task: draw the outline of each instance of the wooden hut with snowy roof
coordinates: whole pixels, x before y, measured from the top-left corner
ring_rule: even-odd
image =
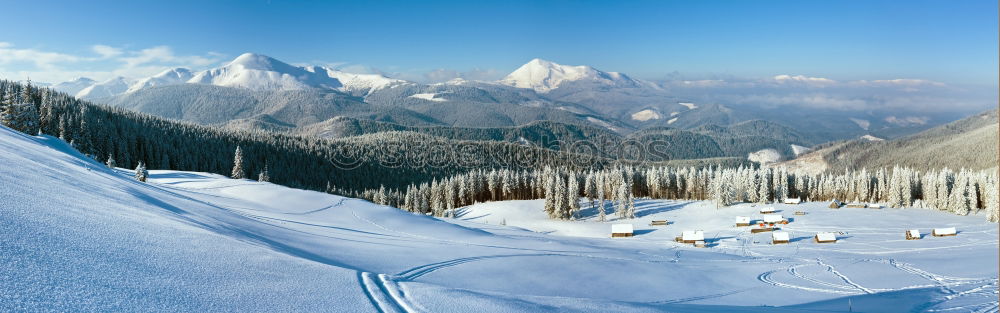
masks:
[[[932,234],[932,235],[936,237],[951,236],[955,236],[957,235],[957,231],[955,227],[950,227],[948,228],[937,228],[933,229]]]
[[[831,232],[819,232],[821,233],[817,233],[814,237],[814,241],[817,243],[836,243],[837,239],[835,234]]]
[[[761,207],[759,211],[759,213],[764,214],[774,213],[776,211],[774,207]]]
[[[741,227],[750,226],[751,222],[751,221],[750,217],[742,216],[737,216],[736,219],[735,224],[736,222],[736,227]]]
[[[612,224],[612,231],[611,238],[626,237],[632,237],[634,229],[632,224]]]
[[[705,238],[704,235],[704,231],[700,230],[694,231],[683,231],[680,238],[680,242],[685,243],[691,243],[693,244],[699,241],[704,242]]]
[[[838,209],[844,204],[838,200],[834,199],[829,203],[828,207],[834,209]]]
[[[762,222],[768,224],[787,224],[787,220],[784,219],[782,215],[778,214],[768,214],[762,216]]]
[[[786,204],[792,204],[796,205],[801,203],[802,202],[801,198],[797,197],[795,198],[788,198],[784,199],[783,203]]]
[[[774,231],[776,232],[772,232],[772,244],[786,244],[790,242],[790,235],[788,232],[780,231]]]
[[[920,231],[916,229],[906,230],[905,236],[906,240],[917,240],[921,239]]]

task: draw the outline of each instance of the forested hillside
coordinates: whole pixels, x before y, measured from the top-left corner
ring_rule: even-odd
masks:
[[[855,140],[829,148],[822,152],[825,161],[834,169],[869,167],[873,168],[899,165],[925,169],[946,167],[954,169],[964,168],[978,170],[992,168],[997,166],[998,145],[997,110],[991,110],[954,122],[927,130],[913,135],[892,140],[882,141]]]
[[[144,88],[136,91],[98,100],[112,106],[125,108],[162,117],[204,124],[223,124],[234,120],[237,125],[253,127],[258,124],[241,122],[245,120],[272,119],[281,124],[299,127],[316,123],[338,116],[345,116],[415,126],[499,127],[520,125],[539,120],[586,123],[586,115],[554,108],[540,100],[508,87],[436,85],[432,86],[405,84],[378,90],[361,97],[332,90],[314,89],[292,90],[259,90],[199,84],[180,84]],[[538,106],[521,105],[518,101],[536,101]]]
[[[123,167],[134,168],[141,162],[147,169],[174,169],[209,172],[229,175],[233,173],[235,149],[242,148],[242,177],[255,177],[266,169],[271,181],[292,187],[347,192],[386,185],[395,187],[472,170],[509,167],[539,168],[545,166],[568,166],[572,168],[601,167],[610,164],[611,160],[597,156],[569,153],[509,142],[458,140],[411,132],[389,132],[339,139],[310,138],[263,131],[232,130],[174,121],[113,107],[97,105],[76,99],[65,94],[7,81],[0,81],[4,125],[29,134],[45,134],[62,138],[87,155]],[[675,163],[689,165],[738,164],[738,160],[722,158]]]
[[[791,129],[771,122],[757,120],[740,123],[727,127],[711,125],[691,130],[684,130],[662,127],[641,130],[626,136],[598,127],[549,121],[538,121],[515,127],[443,127],[439,126],[419,127],[344,117],[337,117],[326,121],[290,131],[295,134],[332,138],[339,138],[390,131],[408,131],[461,140],[497,141],[527,143],[542,147],[558,150],[575,145],[587,144],[598,149],[599,155],[611,158],[617,158],[618,149],[627,143],[648,146],[654,143],[665,144],[661,153],[643,155],[644,160],[656,161],[729,157],[746,159],[747,154],[764,149],[775,149],[787,157],[793,157],[792,144],[807,146],[813,144]]]

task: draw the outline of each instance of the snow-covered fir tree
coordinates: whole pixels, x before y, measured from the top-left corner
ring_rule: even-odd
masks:
[[[576,218],[578,213],[580,209],[579,200],[579,183],[577,179],[576,174],[571,172],[568,177],[567,196],[567,200],[571,218]]]
[[[149,174],[145,165],[143,162],[139,162],[136,168],[135,169],[135,179],[141,182],[146,182],[147,179]]]
[[[265,163],[263,170],[259,173],[258,177],[258,181],[263,182],[268,182],[270,181],[270,177],[268,167]]]
[[[242,179],[246,178],[245,174],[244,165],[244,156],[241,148],[238,145],[235,150],[234,157],[233,166],[230,177],[234,179]]]

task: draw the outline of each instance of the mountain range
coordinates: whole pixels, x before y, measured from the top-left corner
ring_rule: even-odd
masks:
[[[950,121],[949,117],[901,119],[907,112],[884,112],[750,107],[675,97],[665,86],[619,73],[602,71],[589,66],[571,66],[534,58],[498,81],[472,81],[458,79],[442,83],[424,84],[391,78],[377,74],[355,74],[321,66],[295,66],[261,54],[246,53],[219,67],[196,72],[183,68],[170,69],[153,76],[139,79],[115,78],[100,82],[85,78],[57,84],[51,87],[79,98],[169,118],[210,125],[307,133],[323,128],[326,121],[338,117],[375,121],[409,127],[445,127],[478,128],[516,127],[540,121],[599,127],[620,135],[657,133],[662,136],[668,128],[702,134],[711,133],[711,129],[751,122],[756,127],[776,132],[754,134],[779,141],[781,146],[769,147],[791,156],[790,144],[805,146],[866,136],[893,138],[907,135]]]

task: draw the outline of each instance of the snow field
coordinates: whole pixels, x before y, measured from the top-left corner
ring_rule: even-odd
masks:
[[[920,209],[825,209],[825,203],[774,206],[791,224],[780,226],[792,236],[790,244],[770,245],[770,233],[751,234],[747,227],[734,227],[735,215],[759,219],[758,207],[746,204],[717,209],[707,202],[636,199],[636,219],[620,220],[610,211],[607,222],[596,222],[596,211],[584,200],[578,221],[549,220],[541,209],[543,200],[482,203],[462,208],[456,219],[441,219],[413,214],[361,200],[204,173],[150,170],[149,183],[136,182],[129,170],[112,170],[75,152],[56,138],[27,136],[0,127],[0,224],[0,291],[0,311],[58,310],[63,311],[246,311],[457,312],[590,311],[808,312],[817,310],[846,311],[849,296],[855,311],[996,311],[997,227],[981,218]],[[672,240],[684,230],[704,230],[708,248],[698,248]],[[613,223],[634,224],[635,238],[608,238]],[[815,244],[808,238],[820,231],[842,232],[835,244]],[[934,227],[957,227],[957,237],[932,237],[925,235]],[[925,239],[905,241],[904,229],[919,228]],[[651,220],[669,220],[669,226],[649,226]],[[791,215],[800,209],[808,215]]]

